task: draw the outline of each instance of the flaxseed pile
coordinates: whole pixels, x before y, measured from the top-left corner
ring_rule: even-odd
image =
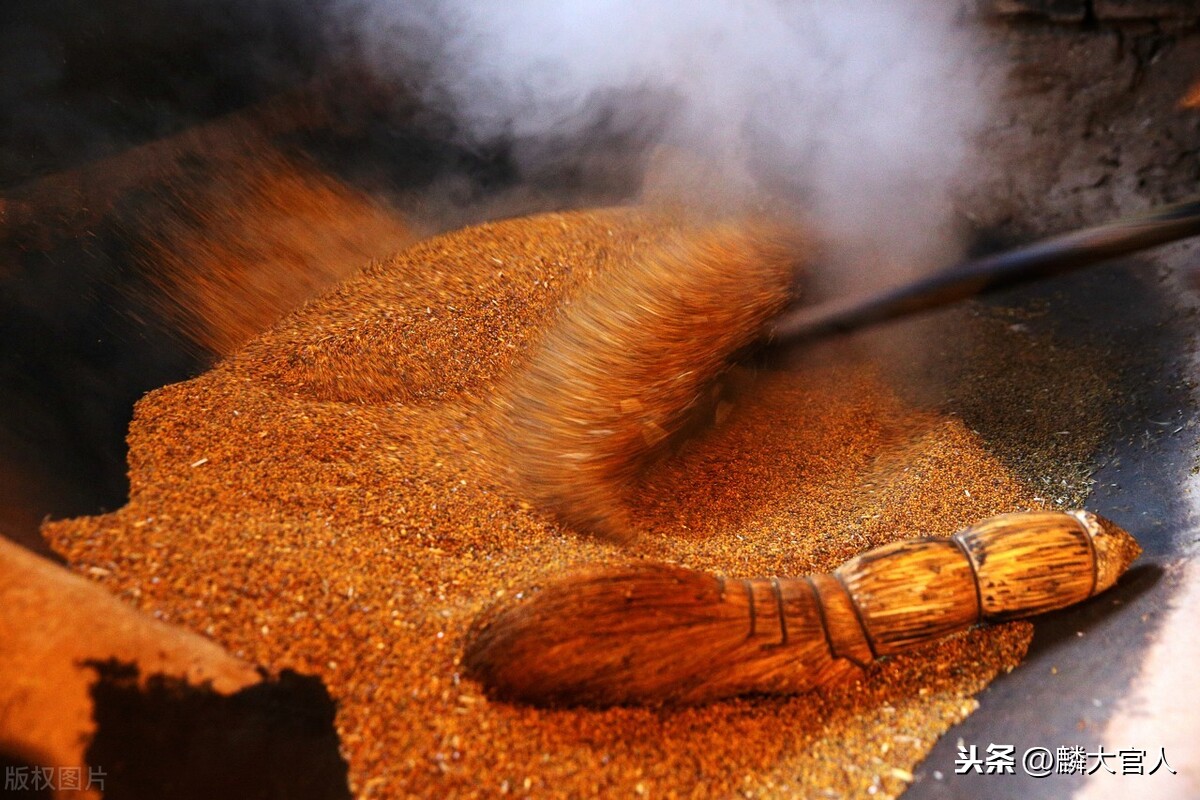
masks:
[[[157,390],[139,403],[130,433],[131,503],[110,515],[49,524],[45,533],[73,566],[151,614],[209,635],[233,652],[275,670],[287,667],[321,676],[339,703],[338,725],[356,794],[363,797],[624,796],[895,796],[912,780],[911,770],[940,734],[974,708],[973,694],[1023,656],[1032,628],[1023,622],[977,631],[877,665],[866,682],[842,691],[790,698],[749,698],[692,709],[540,710],[489,702],[456,663],[469,621],[490,601],[574,565],[641,554],[738,577],[829,570],[859,551],[903,536],[950,533],[990,514],[1041,506],[1034,488],[1019,480],[959,417],[906,403],[876,371],[866,350],[740,378],[736,401],[717,425],[653,469],[634,493],[630,516],[642,534],[624,547],[565,531],[498,479],[504,471],[480,445],[486,397],[520,362],[555,313],[602,270],[612,269],[671,227],[670,220],[630,210],[542,215],[485,225],[426,241],[354,277],[198,379]]]

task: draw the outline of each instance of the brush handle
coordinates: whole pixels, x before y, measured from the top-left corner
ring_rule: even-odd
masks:
[[[771,323],[765,337],[769,343],[784,345],[839,333],[945,306],[952,303],[1091,266],[1104,261],[1200,234],[1200,199],[1195,199],[1099,226],[1056,236],[1011,251],[969,261],[913,282],[871,296],[840,300],[808,307],[796,307],[784,312]]]
[[[804,607],[806,596],[814,603],[832,654],[863,665],[878,657],[898,653],[981,623],[1034,615],[1078,603],[1107,588],[1118,576],[1100,552],[1107,541],[1090,529],[1103,524],[1087,513],[1034,512],[996,516],[945,539],[933,538],[903,540],[855,557],[831,574],[815,575],[805,579],[750,581],[752,627],[759,629],[798,627],[810,621],[812,613]],[[788,620],[789,609],[798,618]]]

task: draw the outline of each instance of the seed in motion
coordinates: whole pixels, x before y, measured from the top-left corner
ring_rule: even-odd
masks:
[[[735,353],[758,338],[763,325],[786,306],[808,248],[800,233],[747,221],[673,233],[639,253],[621,268],[601,274],[581,297],[572,302],[538,345],[528,365],[493,400],[498,414],[493,434],[503,451],[497,461],[511,466],[511,476],[523,495],[574,529],[622,540],[632,533],[625,511],[627,489],[648,461],[668,448],[710,404],[711,392]]]
[[[747,693],[799,693],[855,678],[875,659],[905,651],[975,625],[1034,615],[1078,603],[1112,586],[1142,550],[1132,536],[1109,521],[1088,511],[1013,513],[990,518],[948,538],[919,538],[900,541],[856,556],[834,572],[799,578],[727,579],[665,563],[645,562],[589,569],[562,577],[520,600],[503,602],[483,612],[468,632],[464,660],[468,672],[496,698],[540,705],[696,704]]]

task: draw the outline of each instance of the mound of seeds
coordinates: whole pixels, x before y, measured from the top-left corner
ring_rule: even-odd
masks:
[[[911,770],[940,734],[974,708],[973,695],[1023,656],[1032,628],[1023,622],[978,630],[876,665],[862,684],[806,697],[748,698],[690,709],[539,710],[489,701],[459,670],[462,639],[474,615],[495,599],[579,564],[646,555],[738,577],[829,570],[863,549],[915,534],[947,535],[987,515],[1042,505],[959,417],[903,401],[861,351],[739,379],[742,386],[715,426],[653,469],[633,491],[629,513],[642,535],[624,546],[567,531],[499,479],[506,471],[482,445],[488,394],[519,365],[556,313],[602,271],[614,269],[674,227],[669,219],[628,209],[520,218],[468,229],[422,243],[357,275],[201,377],[153,392],[139,403],[130,433],[131,501],[115,514],[48,524],[45,533],[72,565],[148,613],[210,636],[232,652],[275,670],[289,668],[321,676],[339,704],[338,723],[355,793],[362,797],[623,796],[895,796],[912,780]]]

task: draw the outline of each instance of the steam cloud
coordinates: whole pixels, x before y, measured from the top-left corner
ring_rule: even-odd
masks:
[[[449,114],[466,144],[509,141],[524,174],[537,175],[545,162],[602,135],[654,146],[645,173],[645,192],[659,194],[672,190],[687,203],[735,202],[774,196],[798,202],[846,262],[886,262],[910,270],[945,261],[954,242],[951,197],[968,166],[994,94],[986,52],[956,3],[931,0],[546,0],[481,3],[470,0],[376,0],[359,10],[356,37],[374,68],[409,81],[427,105]],[[633,146],[616,158],[632,159],[641,152]]]

